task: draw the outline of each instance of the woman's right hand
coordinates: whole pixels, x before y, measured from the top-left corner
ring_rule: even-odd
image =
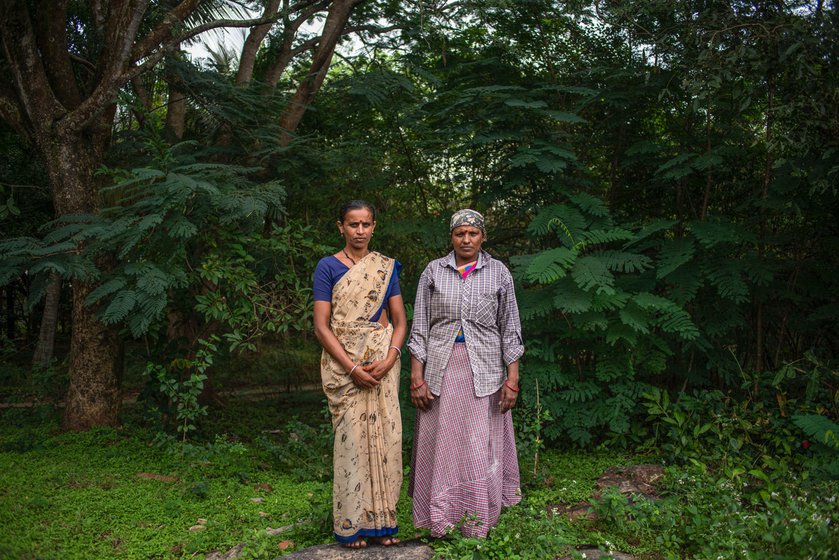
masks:
[[[414,406],[422,410],[427,410],[429,409],[434,398],[433,394],[430,391],[427,384],[423,379],[420,386],[412,383],[410,392],[411,400]]]
[[[365,371],[363,367],[360,365],[351,369],[350,375],[357,386],[364,389],[371,389],[379,385],[381,381],[379,381]]]

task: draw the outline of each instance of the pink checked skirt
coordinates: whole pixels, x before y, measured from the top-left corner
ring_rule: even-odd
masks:
[[[429,528],[433,537],[440,537],[453,527],[459,526],[463,535],[469,537],[485,537],[489,529],[497,523],[502,508],[516,504],[521,500],[520,482],[511,412],[501,414],[498,409],[500,392],[481,398],[475,397],[473,380],[465,344],[456,343],[444,374],[441,395],[435,398],[429,410],[417,412],[409,488],[409,494],[413,499],[413,518],[415,527]]]

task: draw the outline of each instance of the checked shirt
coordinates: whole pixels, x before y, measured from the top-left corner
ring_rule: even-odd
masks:
[[[475,397],[491,395],[500,388],[506,377],[506,365],[518,360],[524,352],[520,321],[511,274],[505,265],[482,250],[479,254],[476,269],[463,279],[456,268],[454,251],[442,258],[431,261],[420,277],[415,304],[413,322],[408,348],[415,358],[425,364],[424,378],[433,394],[440,395],[443,374],[451,355],[455,338],[462,325],[473,377]]]

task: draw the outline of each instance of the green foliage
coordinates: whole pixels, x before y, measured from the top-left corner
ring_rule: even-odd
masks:
[[[195,296],[195,310],[203,315],[206,320],[220,322],[229,330],[223,334],[231,351],[256,350],[259,339],[266,333],[275,333],[299,335],[310,331],[313,305],[308,276],[314,268],[318,257],[328,249],[314,240],[313,229],[292,221],[288,225],[275,227],[269,237],[256,233],[245,237],[233,236],[210,247],[197,273],[204,290]]]
[[[839,431],[839,425],[822,415],[803,414],[792,416],[792,422],[803,431],[806,436],[813,439],[802,441],[802,447],[809,449],[812,456],[809,463],[815,477],[823,476],[835,480],[839,480],[839,439],[837,435]]]
[[[148,362],[145,374],[159,383],[159,391],[167,400],[164,410],[171,411],[175,421],[176,430],[181,436],[181,442],[186,443],[188,434],[197,429],[196,422],[198,418],[207,414],[207,406],[199,403],[199,397],[204,389],[204,383],[207,379],[207,370],[212,366],[215,355],[218,351],[216,344],[217,338],[213,337],[209,340],[199,340],[199,349],[193,359],[185,359],[173,360],[169,368]]]
[[[498,523],[485,539],[463,537],[456,527],[449,537],[435,543],[435,558],[458,560],[509,560],[542,559],[552,557],[569,545],[574,543],[574,532],[569,528],[570,522],[559,520],[544,509],[525,505],[504,511]]]
[[[664,295],[667,286],[660,280],[677,269],[671,253],[654,261],[649,255],[649,247],[642,247],[641,241],[650,237],[651,231],[634,232],[616,225],[606,206],[592,196],[569,197],[570,205],[553,205],[538,213],[531,224],[530,231],[548,243],[559,245],[529,256],[513,258],[514,272],[526,285],[519,302],[527,330],[528,349],[526,370],[551,391],[544,401],[554,421],[544,432],[553,439],[561,434],[580,444],[588,444],[594,431],[604,427],[614,434],[627,434],[641,396],[655,376],[667,367],[668,359],[687,344],[700,339],[701,333],[684,306]],[[557,320],[536,322],[532,319],[548,316]],[[570,223],[563,222],[561,217],[572,218]]]
[[[801,390],[799,375],[790,364],[770,376],[742,376],[742,390],[749,393],[749,398],[738,398],[737,393],[726,394],[715,389],[680,393],[674,401],[667,390],[651,388],[643,397],[651,432],[645,444],[645,448],[661,453],[667,461],[676,464],[688,462],[701,463],[721,470],[733,477],[747,474],[762,482],[758,492],[763,499],[768,499],[775,485],[791,472],[802,472],[807,477],[815,479],[838,479],[837,458],[839,451],[835,435],[838,425],[822,414],[812,414],[813,409],[827,413],[825,392],[833,392],[833,384],[807,393]],[[820,369],[820,364],[814,363],[808,378]],[[835,371],[829,379],[835,380]]]
[[[311,426],[300,421],[295,417],[286,423],[282,432],[282,438],[278,443],[264,436],[257,439],[255,445],[266,457],[273,464],[289,475],[300,481],[314,480],[327,482],[331,480],[332,470],[331,456],[333,435],[331,423],[327,422],[316,426]]]
[[[57,435],[54,415],[40,428],[31,425],[32,416],[18,419],[30,429],[28,435],[32,444],[27,450],[11,450],[7,445],[15,434],[4,428],[0,441],[0,480],[3,486],[0,537],[0,556],[14,558],[44,557],[138,559],[154,557],[176,558],[222,552],[244,542],[252,558],[275,558],[278,542],[292,540],[295,548],[327,541],[331,537],[321,524],[322,512],[330,510],[330,483],[293,479],[265,466],[263,459],[250,445],[220,437],[208,443],[192,442],[150,447],[146,433],[131,426],[120,430],[106,429]],[[265,529],[292,526],[283,534],[270,536]],[[189,531],[203,523],[204,529]],[[4,416],[4,427],[11,418]]]
[[[790,560],[800,558],[826,559],[831,557],[835,542],[831,527],[831,518],[837,511],[834,482],[816,489],[805,490],[787,482],[778,484],[766,500],[754,500],[747,480],[743,477],[714,474],[700,464],[683,470],[671,468],[665,472],[663,497],[654,501],[640,496],[630,499],[614,490],[604,492],[600,499],[593,501],[593,509],[599,518],[597,523],[617,538],[652,543],[667,559],[688,558],[735,558],[754,559],[771,557]]]

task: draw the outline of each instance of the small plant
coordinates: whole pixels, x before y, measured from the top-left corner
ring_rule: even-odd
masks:
[[[207,414],[207,407],[200,404],[198,399],[204,388],[204,383],[207,379],[206,370],[212,365],[214,356],[217,351],[215,336],[208,340],[199,340],[200,347],[193,359],[185,359],[173,360],[169,368],[148,362],[145,374],[159,382],[159,390],[167,398],[176,418],[176,430],[180,435],[182,444],[186,442],[188,434],[197,429],[196,422],[198,418]],[[188,377],[182,380],[171,375],[170,369],[187,372]]]
[[[523,458],[525,463],[529,463],[532,457],[532,479],[536,479],[538,475],[540,451],[545,447],[542,432],[543,425],[551,421],[551,416],[549,411],[543,408],[540,397],[539,382],[538,377],[535,381],[535,403],[533,407],[521,406],[515,409],[517,433],[517,449],[519,456]]]

